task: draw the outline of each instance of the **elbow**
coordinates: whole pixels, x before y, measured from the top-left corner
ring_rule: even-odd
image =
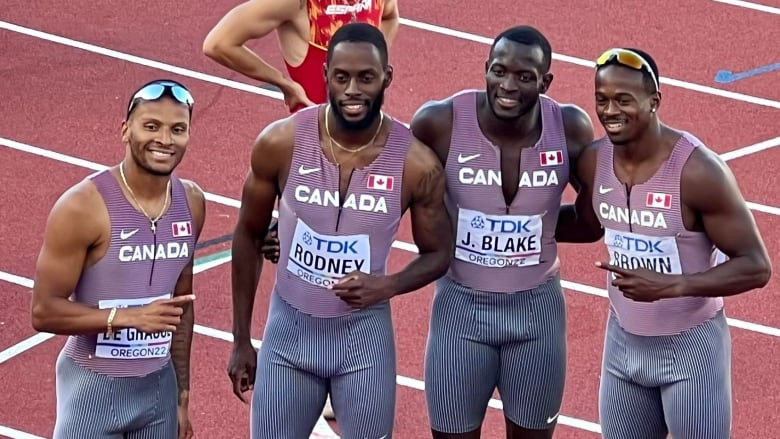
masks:
[[[446,274],[449,269],[451,261],[451,256],[455,251],[448,249],[447,251],[443,251],[439,253],[439,257],[435,266],[435,279],[441,278]]]
[[[225,49],[224,44],[217,39],[209,35],[204,41],[202,47],[202,51],[204,55],[213,60],[220,62],[224,57]]]
[[[601,240],[604,236],[605,231],[603,227],[598,226],[591,229],[591,233],[589,237],[589,243],[593,243]]]
[[[771,278],[772,274],[772,266],[768,256],[764,255],[764,257],[759,261],[755,264],[756,272],[754,278],[756,282],[756,288],[762,288],[766,286],[769,282]]]
[[[219,49],[217,45],[207,39],[204,43],[202,47],[202,51],[204,55],[213,60],[217,60],[219,57],[218,52],[219,54]]]
[[[50,332],[50,323],[48,320],[48,316],[51,314],[47,311],[47,307],[42,303],[34,301],[31,310],[31,324],[34,329],[39,332]]]

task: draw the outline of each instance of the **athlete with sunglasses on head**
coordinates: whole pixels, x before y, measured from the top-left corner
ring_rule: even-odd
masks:
[[[35,330],[69,336],[56,364],[57,412],[53,438],[94,438],[139,437],[154,439],[189,438],[193,435],[188,411],[190,350],[193,326],[193,254],[205,220],[205,197],[196,183],[172,175],[184,155],[189,141],[193,98],[184,85],[163,79],[144,85],[131,97],[120,135],[125,147],[124,159],[117,165],[91,175],[67,190],[54,204],[46,224],[44,242],[37,261],[31,311],[32,324]]]
[[[610,261],[595,264],[606,271],[610,305],[603,360],[600,395],[600,419],[604,438],[661,439],[670,434],[675,438],[720,439],[730,437],[731,413],[730,333],[723,310],[723,298],[765,286],[772,274],[769,258],[753,218],[727,165],[692,134],[661,123],[658,113],[661,103],[658,68],[649,54],[637,49],[610,49],[598,58],[595,79],[596,113],[607,134],[592,146],[597,152],[592,206],[605,230],[604,240]],[[730,259],[716,266],[710,261],[716,246]]]

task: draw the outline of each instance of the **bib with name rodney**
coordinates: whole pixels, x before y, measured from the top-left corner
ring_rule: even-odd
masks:
[[[297,222],[291,245],[292,246],[287,263],[287,270],[303,280],[311,284],[326,287],[338,281],[350,272],[359,271],[370,274],[371,258],[369,236],[365,234],[333,236],[317,233],[299,218]]]

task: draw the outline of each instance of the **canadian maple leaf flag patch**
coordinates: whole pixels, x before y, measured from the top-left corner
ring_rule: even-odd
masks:
[[[181,237],[192,236],[191,221],[184,221],[182,222],[172,222],[172,233],[174,237]]]
[[[563,163],[563,154],[561,150],[556,150],[554,151],[540,152],[540,162],[541,166],[554,166]]]
[[[379,175],[373,174],[368,175],[367,188],[371,189],[380,190],[390,191],[393,189],[394,177],[390,176]]]
[[[672,199],[672,195],[663,193],[658,193],[648,192],[646,202],[647,207],[671,209]]]

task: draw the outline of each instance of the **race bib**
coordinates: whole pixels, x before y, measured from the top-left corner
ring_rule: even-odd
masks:
[[[368,235],[357,235],[333,236],[318,234],[302,221],[298,219],[291,245],[287,265],[287,270],[308,283],[319,286],[326,287],[337,282],[348,273],[355,271],[370,273],[371,263],[371,256],[369,239]]]
[[[489,215],[478,211],[460,208],[458,219],[455,255],[457,259],[485,267],[530,266],[539,264],[541,252],[542,222],[542,215]]]
[[[660,237],[648,236],[634,233],[605,229],[604,240],[610,256],[610,264],[626,269],[646,268],[653,271],[664,274],[682,274],[679,252],[676,241],[673,236]]]
[[[172,336],[172,332],[152,333],[144,333],[132,327],[119,330],[115,330],[110,338],[104,333],[98,334],[97,338],[95,355],[100,358],[121,359],[142,359],[166,357],[169,353]],[[130,299],[100,300],[98,304],[100,309],[140,307],[158,299],[169,299],[171,295],[167,294],[161,296],[148,298]]]

